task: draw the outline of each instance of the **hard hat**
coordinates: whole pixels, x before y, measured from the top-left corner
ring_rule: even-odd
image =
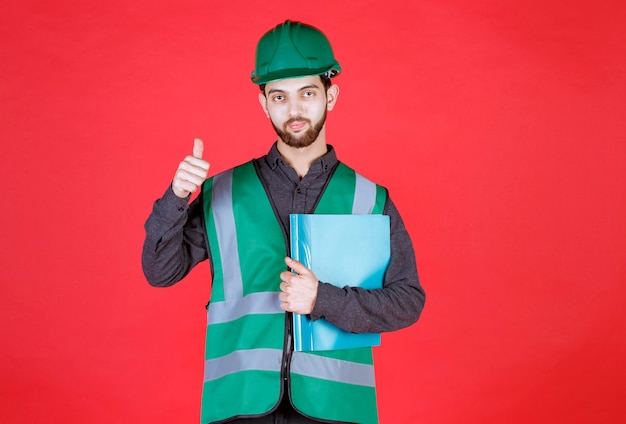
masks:
[[[334,56],[330,43],[324,34],[314,26],[288,20],[264,34],[257,45],[255,67],[251,77],[253,83],[260,84],[287,78],[327,74],[330,78],[341,72],[341,68]]]

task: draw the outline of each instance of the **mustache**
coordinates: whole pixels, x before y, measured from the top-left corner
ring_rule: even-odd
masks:
[[[295,117],[288,119],[284,124],[285,126],[296,122],[304,122],[310,124],[311,124],[311,121],[305,118],[299,117]]]

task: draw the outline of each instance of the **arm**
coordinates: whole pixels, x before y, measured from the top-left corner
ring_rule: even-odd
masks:
[[[202,159],[203,145],[202,140],[196,139],[194,143],[193,156],[188,156],[180,163],[171,186],[167,190],[161,199],[156,201],[151,214],[145,224],[146,237],[144,243],[142,254],[142,267],[147,280],[151,285],[163,287],[172,285],[182,279],[199,262],[208,258],[208,252],[202,212],[202,199],[200,195],[191,205],[187,204],[191,193],[199,189],[208,174],[209,164]]]
[[[185,277],[196,264],[208,258],[202,210],[201,196],[189,205],[187,199],[182,199],[175,195],[170,186],[162,197],[154,203],[153,210],[145,224],[146,236],[144,242],[142,254],[142,266],[144,274],[150,285],[160,287],[171,286]]]
[[[383,213],[390,216],[391,234],[391,260],[383,284],[383,289],[369,291],[358,288],[347,287],[340,288],[330,284],[321,282],[318,287],[317,296],[311,315],[313,321],[322,318],[347,331],[356,333],[394,331],[412,324],[418,320],[425,303],[425,293],[419,282],[412,243],[401,218],[393,202],[389,198]]]

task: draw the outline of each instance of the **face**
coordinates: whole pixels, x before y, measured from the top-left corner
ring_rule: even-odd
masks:
[[[273,127],[281,140],[289,146],[297,148],[307,147],[315,142],[319,137],[324,128],[327,111],[333,109],[339,89],[334,84],[326,91],[319,76],[292,78],[268,83],[265,88],[265,94],[259,94],[259,100],[267,116],[271,119]]]

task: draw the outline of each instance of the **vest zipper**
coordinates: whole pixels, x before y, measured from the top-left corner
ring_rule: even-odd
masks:
[[[289,380],[290,368],[292,352],[292,339],[293,335],[292,312],[285,312],[285,341],[283,349],[283,359],[282,370],[281,374],[284,388],[284,393],[289,397]]]
[[[293,321],[291,312],[285,312],[285,332],[281,370],[282,386],[279,404],[285,394],[291,402],[289,391],[289,378],[292,353]],[[273,198],[269,190],[268,185],[261,173],[257,160],[253,160],[253,164],[257,175],[265,191],[273,211],[282,231],[287,255],[291,255],[290,249],[289,230],[285,226],[280,218],[280,215]]]

